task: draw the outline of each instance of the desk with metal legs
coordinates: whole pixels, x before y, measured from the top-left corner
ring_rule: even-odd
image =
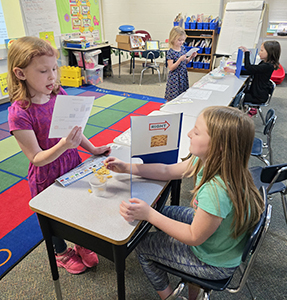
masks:
[[[125,259],[137,245],[144,234],[148,231],[151,226],[149,223],[136,221],[132,223],[126,222],[119,213],[119,205],[122,200],[128,201],[130,197],[130,176],[127,174],[119,174],[113,173],[112,178],[108,180],[107,191],[105,197],[96,197],[88,192],[89,186],[89,179],[93,174],[87,176],[77,181],[66,187],[56,183],[46,189],[31,200],[29,204],[31,209],[37,213],[47,248],[51,269],[56,291],[57,299],[62,299],[58,273],[52,241],[52,236],[56,236],[70,241],[96,252],[115,263],[117,275],[118,299],[125,300],[125,282],[124,278],[125,264]],[[159,210],[164,206],[169,194],[172,182],[166,182],[151,180],[147,180],[137,176],[133,176],[133,196],[142,199]],[[125,146],[113,145],[112,155],[117,157],[125,161],[129,161],[130,148]],[[179,198],[174,198],[172,202],[176,204]]]

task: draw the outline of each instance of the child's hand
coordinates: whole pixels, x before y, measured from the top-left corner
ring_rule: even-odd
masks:
[[[148,220],[149,216],[149,213],[152,208],[145,202],[141,200],[136,198],[133,198],[128,201],[131,203],[126,203],[124,200],[120,205],[120,213],[124,218],[125,220],[129,222],[133,222],[135,220]]]
[[[249,51],[245,46],[240,46],[239,49],[240,49],[244,52]]]
[[[185,61],[187,58],[185,54],[181,56],[180,55],[179,61]]]
[[[110,155],[111,151],[111,150],[110,146],[102,146],[98,147],[95,147],[95,150],[93,152],[94,155],[99,155],[103,154],[107,156]]]
[[[64,140],[64,141],[68,150],[69,149],[77,148],[80,144],[82,140],[82,128],[77,126],[75,126],[71,131],[67,137],[61,139]]]
[[[104,163],[107,169],[108,169],[114,172],[119,173],[125,173],[130,171],[126,169],[128,164],[114,157],[107,157],[109,158],[105,159]]]
[[[228,73],[235,73],[235,69],[228,67],[224,67],[224,71]]]

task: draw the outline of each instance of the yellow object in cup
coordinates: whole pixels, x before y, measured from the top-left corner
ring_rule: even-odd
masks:
[[[106,176],[92,176],[89,182],[91,187],[92,193],[94,195],[98,197],[102,197],[105,195],[107,187],[107,180]]]

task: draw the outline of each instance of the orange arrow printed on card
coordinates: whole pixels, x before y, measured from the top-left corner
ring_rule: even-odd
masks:
[[[159,130],[163,130],[165,131],[169,126],[170,128],[170,124],[166,121],[165,122],[151,123],[149,125],[149,129],[150,131]]]

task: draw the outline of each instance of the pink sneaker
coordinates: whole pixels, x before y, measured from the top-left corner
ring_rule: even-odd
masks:
[[[58,267],[61,267],[66,269],[69,273],[74,274],[79,274],[85,271],[87,268],[83,263],[81,259],[75,252],[72,248],[68,248],[66,252],[62,255],[56,255],[56,262]]]
[[[96,253],[90,250],[78,245],[75,245],[74,247],[75,253],[81,257],[82,261],[85,266],[90,268],[96,266],[99,262],[99,261],[98,257]]]
[[[248,110],[248,115],[251,117],[257,114],[257,109],[255,108],[250,108],[249,112]]]

